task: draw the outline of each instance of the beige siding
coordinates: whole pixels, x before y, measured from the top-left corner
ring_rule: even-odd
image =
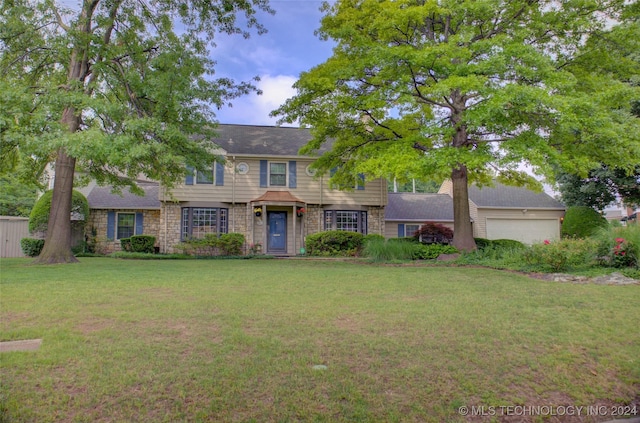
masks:
[[[20,240],[23,238],[29,237],[28,224],[28,218],[18,217],[8,217],[2,216],[0,219],[0,258],[6,258],[25,257],[21,249]]]
[[[386,181],[379,179],[366,181],[364,190],[343,191],[330,189],[328,182],[328,175],[317,179],[307,175],[305,169],[313,161],[306,159],[296,159],[297,188],[281,187],[260,187],[260,158],[240,158],[236,157],[235,162],[230,158],[225,167],[224,186],[217,186],[213,184],[191,185],[180,184],[170,192],[176,201],[205,202],[246,203],[254,200],[268,190],[277,191],[288,191],[303,202],[310,204],[337,204],[382,206],[386,205],[387,199]],[[236,164],[243,162],[249,165],[249,172],[243,175],[234,171]],[[274,162],[284,162],[288,163],[290,159],[275,159]]]

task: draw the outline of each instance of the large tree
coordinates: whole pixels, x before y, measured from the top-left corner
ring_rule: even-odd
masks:
[[[45,246],[38,259],[40,263],[75,262],[70,246],[70,219],[71,197],[76,167],[87,177],[117,186],[128,185],[135,189],[134,181],[141,173],[169,187],[185,173],[185,164],[198,168],[210,167],[215,159],[208,145],[214,122],[214,108],[223,106],[230,99],[255,89],[251,83],[237,83],[232,80],[212,77],[215,62],[208,57],[217,32],[236,33],[248,36],[251,29],[265,30],[256,20],[256,10],[270,11],[267,0],[209,1],[187,0],[82,0],[76,9],[66,9],[52,0],[4,0],[0,9],[0,94],[2,101],[0,116],[3,161],[14,163],[17,156],[39,168],[45,163],[53,161],[55,169],[52,206]]]
[[[326,5],[319,35],[337,42],[332,58],[302,74],[295,85],[298,94],[273,113],[283,120],[310,126],[314,137],[305,150],[310,153],[330,141],[333,147],[316,162],[320,169],[340,168],[334,178],[353,178],[358,171],[375,176],[395,175],[420,178],[451,178],[453,186],[454,218],[454,245],[463,251],[475,248],[469,212],[468,183],[488,184],[495,178],[513,184],[536,186],[537,182],[520,168],[526,163],[539,172],[547,171],[552,163],[574,171],[586,171],[598,163],[627,163],[640,160],[638,125],[624,107],[634,96],[634,87],[601,74],[589,75],[595,83],[593,91],[577,90],[580,79],[569,67],[590,37],[602,33],[611,21],[620,18],[626,4],[621,0],[579,1],[491,0],[340,0]]]

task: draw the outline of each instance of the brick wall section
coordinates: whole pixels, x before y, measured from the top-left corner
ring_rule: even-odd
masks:
[[[108,254],[121,250],[120,240],[111,240],[107,239],[107,226],[108,212],[112,211],[116,212],[131,213],[143,213],[143,235],[156,236],[156,246],[160,245],[160,216],[161,214],[159,210],[104,210],[92,209],[90,215],[87,227],[87,233],[91,237],[95,230],[96,252],[100,254]]]

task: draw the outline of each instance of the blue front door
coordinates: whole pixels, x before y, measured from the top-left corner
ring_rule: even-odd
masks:
[[[268,235],[267,252],[281,252],[286,253],[287,246],[286,231],[287,224],[286,219],[287,213],[283,211],[271,211],[267,213],[268,217]]]

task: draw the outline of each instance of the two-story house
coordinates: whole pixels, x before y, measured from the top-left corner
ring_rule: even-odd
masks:
[[[314,157],[302,156],[297,152],[311,139],[308,129],[238,125],[220,125],[216,130],[218,136],[212,142],[215,151],[225,159],[225,163],[216,163],[205,171],[191,170],[183,182],[170,191],[158,187],[158,198],[151,198],[157,190],[149,188],[149,210],[131,208],[120,210],[105,207],[102,211],[92,206],[92,225],[98,234],[107,234],[101,243],[105,252],[119,249],[119,234],[126,236],[143,233],[156,236],[160,252],[175,252],[182,241],[212,233],[243,233],[248,245],[259,244],[261,252],[274,255],[292,255],[300,253],[307,235],[321,231],[333,229],[380,234],[384,234],[384,208],[387,202],[387,183],[380,179],[354,178],[353,190],[340,190],[329,185],[329,175],[315,175],[311,167]],[[122,204],[135,198],[125,190]]]

